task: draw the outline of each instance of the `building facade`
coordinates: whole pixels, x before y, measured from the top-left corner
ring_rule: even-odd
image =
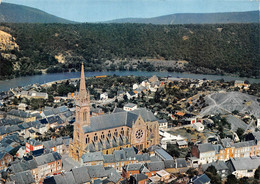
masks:
[[[76,104],[76,119],[74,126],[73,142],[71,143],[69,155],[75,160],[80,161],[82,154],[90,152],[101,151],[105,154],[112,154],[114,150],[119,150],[126,147],[135,146],[138,150],[142,150],[151,146],[159,144],[159,127],[157,118],[153,114],[153,113],[145,109],[138,109],[133,111],[125,112],[127,111],[103,115],[95,117],[90,117],[90,95],[86,88],[84,72],[84,67],[82,63],[80,87],[78,94],[75,98]]]

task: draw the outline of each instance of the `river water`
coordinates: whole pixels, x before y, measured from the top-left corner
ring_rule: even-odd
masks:
[[[129,76],[131,75],[136,76],[151,76],[156,75],[161,77],[165,77],[169,76],[183,78],[199,79],[203,79],[205,78],[210,80],[214,80],[223,79],[226,81],[239,80],[247,80],[251,83],[260,83],[260,79],[244,78],[237,77],[231,76],[211,75],[195,74],[188,73],[166,72],[155,72],[135,71],[107,71],[103,72],[85,72],[85,76],[88,77],[104,75],[108,75]],[[58,73],[46,74],[21,77],[9,80],[0,81],[0,91],[6,91],[10,89],[10,88],[14,88],[18,86],[25,86],[31,84],[37,83],[41,84],[45,83],[59,80],[75,78],[79,78],[80,76],[80,72],[70,72],[65,73]]]

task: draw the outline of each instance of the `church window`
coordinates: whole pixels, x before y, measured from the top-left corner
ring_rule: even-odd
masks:
[[[89,135],[87,135],[86,140],[87,145],[90,141]]]
[[[111,133],[109,129],[108,135],[109,139],[111,137]]]
[[[94,140],[95,141],[99,140],[98,139],[97,133],[95,133]]]
[[[86,114],[88,113],[84,112],[83,113],[83,121],[86,121]]]
[[[121,135],[124,136],[124,129],[122,127],[121,131]]]
[[[104,132],[102,132],[101,137],[101,139],[104,139],[105,135],[104,137]]]
[[[117,129],[115,129],[114,136],[116,136],[117,138],[118,134]]]

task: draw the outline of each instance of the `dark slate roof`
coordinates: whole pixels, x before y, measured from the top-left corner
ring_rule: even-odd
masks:
[[[31,140],[27,140],[26,142],[33,146],[43,145],[42,144],[42,142],[40,142],[34,139],[29,139]]]
[[[157,149],[155,150],[155,154],[159,155],[163,160],[173,160],[173,157],[167,153],[164,149],[160,148],[161,149]]]
[[[117,173],[117,172],[114,168],[110,167],[111,168],[105,168],[107,175],[107,179],[109,182],[118,183],[118,182],[121,178],[121,175]]]
[[[176,165],[174,160],[166,160],[164,161],[165,167],[166,168],[175,168],[176,166],[174,165]]]
[[[228,170],[228,168],[224,161],[219,161],[210,163],[206,164],[203,164],[202,167],[203,171],[206,171],[209,166],[214,166],[215,167],[217,171]]]
[[[191,180],[193,184],[205,184],[211,181],[209,177],[205,174],[201,174],[203,175],[193,177]]]
[[[31,114],[24,111],[12,109],[12,110],[7,113],[9,115],[11,115],[23,118],[29,118],[33,116]]]
[[[21,172],[14,174],[16,175],[11,175],[10,177],[13,182],[14,180],[16,184],[28,184],[35,183],[35,179],[34,181],[33,176],[31,172],[32,171],[23,171],[25,172]]]
[[[124,166],[124,169],[127,171],[133,171],[140,170],[142,166],[142,164],[140,163],[137,163],[133,164],[129,164]]]
[[[35,160],[32,160],[26,161],[23,160],[19,162],[11,165],[10,169],[11,169],[13,173],[17,173],[30,170],[37,168],[37,164]]]
[[[36,157],[41,155],[44,154],[44,150],[45,151],[43,147],[42,149],[38,149],[38,150],[31,151],[32,156]]]
[[[187,167],[187,164],[185,159],[183,158],[178,158],[174,161],[176,161],[176,165],[178,169],[179,168]]]
[[[81,158],[84,164],[86,162],[99,161],[104,160],[103,153],[101,152],[94,152],[92,153],[87,153],[83,154]]]
[[[44,124],[48,124],[48,122],[46,118],[44,119],[39,120],[40,122],[40,123]]]
[[[115,161],[114,155],[110,155],[112,154],[108,155],[103,155],[104,159],[104,163],[114,163]]]
[[[247,147],[255,146],[256,144],[257,143],[253,140],[249,141],[242,142],[236,143],[234,143],[234,147],[236,148]]]
[[[47,122],[50,124],[55,123],[61,124],[64,123],[62,119],[58,116],[52,116],[47,118]]]
[[[103,166],[104,165],[96,165],[94,166],[87,166],[88,171],[89,175],[91,178],[97,178],[95,177],[100,178],[107,176],[107,174]]]
[[[75,184],[76,182],[74,177],[73,176],[72,172],[65,172],[65,173],[57,175],[52,176],[54,177],[55,184]]]
[[[206,144],[200,144],[199,143],[198,148],[200,152],[201,153],[206,152],[215,151],[214,146],[213,145],[209,143],[204,143]]]
[[[150,121],[157,121],[156,117],[154,116],[152,112],[144,108],[140,108],[142,109],[137,109],[133,111],[127,112],[121,112],[109,114],[102,115],[94,117],[91,117],[90,122],[91,120],[90,126],[84,126],[83,129],[85,133],[97,131],[114,128],[124,126],[132,127],[133,124],[137,119],[140,114],[141,116],[145,122]]]
[[[91,181],[88,171],[86,166],[82,167],[72,169],[72,172],[76,182],[78,184],[89,182]]]
[[[56,161],[61,159],[61,158],[60,154],[56,152],[51,152],[53,153],[50,153],[36,157],[35,158],[36,162],[38,166],[46,164],[52,162]]]
[[[119,108],[115,107],[112,113],[125,112],[122,108]]]
[[[252,170],[258,168],[258,167],[260,164],[260,157],[245,157],[243,158],[238,158],[232,159],[228,162],[231,162],[233,166],[234,171],[239,170]]]
[[[158,161],[154,162],[146,163],[147,168],[151,171],[159,171],[165,169],[165,166],[163,161]]]
[[[42,142],[43,146],[47,149],[51,149],[52,147],[56,147],[56,146],[64,144],[63,143],[63,139],[61,138],[58,138],[54,139],[47,141]]]
[[[149,177],[147,175],[140,173],[142,174],[135,174],[130,177],[132,177],[136,180],[135,181],[139,182],[140,181],[145,180]]]

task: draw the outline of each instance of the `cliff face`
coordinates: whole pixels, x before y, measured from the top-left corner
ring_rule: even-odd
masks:
[[[19,46],[18,45],[15,41],[15,38],[10,34],[0,30],[0,50],[2,51],[6,51],[15,49],[19,50]]]

